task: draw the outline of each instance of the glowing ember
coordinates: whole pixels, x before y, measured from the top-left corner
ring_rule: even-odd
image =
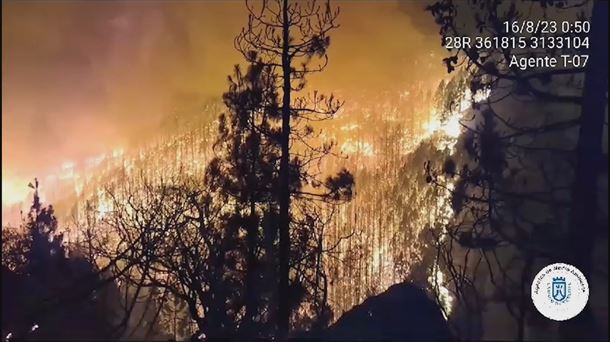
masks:
[[[349,139],[341,145],[341,152],[348,154],[360,154],[364,156],[374,156],[374,151],[373,147],[370,143],[362,141],[354,141]]]
[[[442,127],[443,132],[450,138],[456,138],[460,135],[461,131],[461,126],[459,120],[460,120],[459,116],[455,115],[455,116],[450,117],[446,124]]]
[[[106,195],[104,191],[101,189],[99,189],[97,198],[98,202],[97,211],[97,215],[98,219],[103,219],[108,213],[112,211],[112,203],[108,200]]]
[[[454,299],[451,294],[450,290],[446,287],[446,283],[445,276],[438,265],[439,264],[435,264],[433,270],[432,274],[429,276],[428,281],[433,287],[437,295],[438,299],[441,304],[442,308],[442,312],[445,318],[448,319],[452,312]]]

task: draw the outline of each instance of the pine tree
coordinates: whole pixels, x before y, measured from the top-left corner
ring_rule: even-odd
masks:
[[[65,252],[63,244],[63,234],[58,233],[58,224],[52,205],[45,207],[42,205],[39,194],[39,182],[35,178],[33,186],[30,182],[29,186],[34,189],[33,202],[30,208],[25,226],[30,238],[31,244],[27,258],[28,262],[27,273],[32,276],[39,277],[44,277],[49,276],[51,271],[56,269],[57,263],[65,259]]]
[[[278,131],[276,123],[278,119],[277,93],[274,87],[274,75],[270,73],[270,68],[260,63],[252,63],[244,74],[239,66],[235,66],[234,75],[229,77],[229,91],[222,96],[228,111],[220,115],[217,140],[214,146],[216,157],[211,161],[207,170],[206,184],[213,195],[215,200],[229,204],[231,211],[224,219],[235,224],[245,237],[245,243],[241,252],[245,261],[245,287],[244,291],[245,313],[240,329],[242,333],[251,336],[261,329],[261,313],[269,305],[270,291],[274,286],[269,286],[268,279],[275,279],[276,275],[267,270],[274,270],[273,266],[265,268],[262,261],[276,265],[275,240],[276,233],[267,229],[264,233],[264,224],[277,216],[277,189],[278,183],[277,170],[280,151],[277,137]]]
[[[318,180],[309,168],[311,163],[320,160],[331,152],[332,144],[325,143],[318,147],[308,144],[315,135],[310,121],[331,119],[341,107],[342,103],[335,98],[314,92],[308,96],[302,93],[306,87],[306,76],[324,70],[328,60],[326,53],[330,43],[329,32],[338,27],[336,20],[340,11],[332,9],[328,1],[323,5],[318,5],[316,1],[300,2],[284,0],[262,1],[260,10],[247,3],[249,14],[248,24],[235,39],[235,46],[249,63],[260,62],[271,69],[281,99],[278,103],[281,119],[278,140],[281,149],[278,178],[278,193],[279,215],[277,223],[279,239],[278,328],[280,336],[286,336],[289,330],[292,313],[304,292],[299,281],[291,281],[297,273],[303,272],[297,265],[304,262],[293,255],[293,246],[300,247],[303,241],[313,237],[311,222],[317,214],[304,214],[302,219],[296,217],[293,211],[295,201],[302,199],[308,200],[339,201],[344,197],[350,197],[354,178],[345,169],[334,178],[323,181]],[[303,190],[305,186],[317,188],[325,187],[328,191],[308,192]],[[305,153],[297,153],[295,143],[305,146]],[[295,226],[307,227],[299,231]]]

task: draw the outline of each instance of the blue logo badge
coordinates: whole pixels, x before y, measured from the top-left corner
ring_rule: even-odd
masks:
[[[589,290],[587,281],[584,275],[575,267],[571,265],[563,263],[554,263],[543,268],[534,278],[532,282],[531,293],[533,303],[538,311],[547,318],[557,321],[564,321],[573,318],[583,310],[587,303],[589,295]]]
[[[552,297],[555,301],[562,302],[566,300],[567,298],[567,286],[566,282],[565,277],[557,277],[552,279]]]

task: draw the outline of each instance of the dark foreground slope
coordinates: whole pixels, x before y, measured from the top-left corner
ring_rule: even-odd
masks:
[[[2,272],[2,337],[10,336],[15,340],[97,340],[109,338],[110,323],[105,312],[104,303],[94,300],[92,295],[78,294],[79,298],[84,296],[85,300],[55,302],[55,293],[65,293],[58,290],[64,287],[67,272],[62,274],[62,279],[58,276],[47,276],[43,278],[21,274],[17,274],[3,267]],[[83,268],[77,261],[69,260],[68,268]],[[78,289],[74,289],[75,294]],[[107,290],[102,294],[107,294]],[[102,296],[102,300],[107,298]],[[115,293],[115,297],[119,294]]]
[[[403,283],[394,285],[379,295],[368,298],[361,304],[354,307],[348,311],[334,324],[321,334],[317,336],[309,336],[309,338],[317,340],[340,341],[445,341],[451,339],[450,331],[439,307],[429,298],[424,290],[410,283]]]

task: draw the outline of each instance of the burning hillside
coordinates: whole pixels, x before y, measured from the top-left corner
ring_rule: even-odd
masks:
[[[367,107],[356,101],[348,101],[331,127],[324,127],[324,138],[336,140],[340,152],[338,156],[327,161],[321,167],[331,170],[343,167],[355,170],[356,192],[355,199],[332,213],[332,219],[326,230],[327,244],[333,248],[329,255],[330,289],[329,301],[336,313],[335,318],[370,295],[379,293],[395,283],[410,279],[415,268],[434,261],[424,259],[427,228],[449,218],[452,214],[446,193],[440,202],[437,193],[426,184],[423,173],[423,163],[434,154],[440,158],[452,155],[461,129],[460,119],[471,107],[471,95],[465,92],[459,100],[458,110],[445,117],[441,117],[439,107],[433,103],[432,90],[414,88],[401,93],[383,94],[381,98],[368,99],[373,106]],[[205,120],[224,110],[220,104],[207,104],[201,113],[190,113],[182,123],[175,122],[171,134],[165,133],[154,141],[136,148],[120,149],[87,159],[80,163],[64,162],[59,173],[41,178],[41,196],[45,202],[53,203],[62,222],[69,231],[65,242],[78,241],[80,232],[77,227],[82,226],[89,209],[93,208],[99,220],[113,209],[107,191],[111,187],[119,187],[126,182],[167,179],[180,175],[201,177],[213,153],[212,148],[217,120]],[[451,312],[451,296],[444,288],[443,274],[437,269],[427,280],[439,286],[447,315]],[[410,100],[409,96],[417,96],[417,101]]]

